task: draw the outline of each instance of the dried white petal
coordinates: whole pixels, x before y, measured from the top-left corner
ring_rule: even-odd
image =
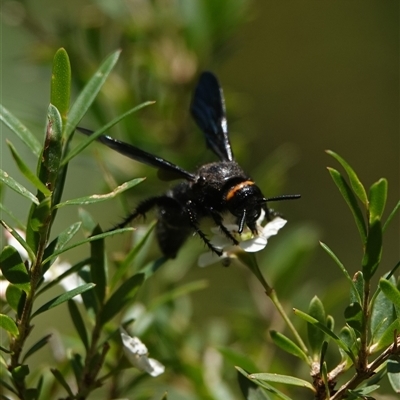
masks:
[[[122,328],[120,328],[120,332],[123,345],[123,350],[127,358],[133,366],[142,371],[144,371],[154,377],[158,376],[164,372],[165,368],[160,362],[154,359],[148,357],[148,351],[146,346],[141,341],[138,337],[133,337],[129,336],[127,332]]]

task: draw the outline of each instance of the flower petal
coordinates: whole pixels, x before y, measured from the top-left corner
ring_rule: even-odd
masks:
[[[163,373],[165,368],[161,363],[154,359],[148,357],[148,351],[146,346],[141,341],[138,337],[133,337],[129,336],[127,332],[122,328],[120,328],[120,332],[123,345],[123,350],[127,358],[133,366],[142,371],[146,372],[152,376],[155,377]]]
[[[239,243],[240,248],[247,252],[257,252],[263,250],[267,244],[267,238],[263,236],[259,236]]]
[[[281,228],[286,225],[287,222],[288,221],[280,217],[276,217],[271,221],[266,224],[262,230],[262,231],[261,235],[267,239],[272,236],[276,235]]]

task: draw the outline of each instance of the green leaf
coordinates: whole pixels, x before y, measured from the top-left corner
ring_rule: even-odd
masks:
[[[28,199],[35,204],[39,204],[39,201],[36,196],[32,194],[32,193],[19,183],[11,177],[4,171],[0,168],[0,182],[2,182],[5,184],[14,191],[26,198]]]
[[[375,273],[379,265],[382,253],[382,232],[381,223],[379,219],[375,219],[370,225],[364,255],[362,262],[362,268],[364,277],[366,281],[369,281]]]
[[[136,274],[126,280],[122,284],[111,296],[105,304],[101,312],[100,317],[100,322],[102,326],[111,319],[125,307],[128,303],[132,301],[137,291],[144,281],[145,275],[140,273],[141,274]]]
[[[88,146],[100,136],[123,119],[135,112],[136,112],[143,108],[156,103],[153,101],[147,101],[129,110],[123,114],[115,118],[104,126],[94,132],[77,146],[72,150],[70,151],[63,161],[63,165],[69,162],[69,161],[80,153]]]
[[[394,217],[396,213],[400,208],[400,199],[399,201],[394,208],[387,219],[383,227],[383,232],[385,232],[385,231]]]
[[[244,376],[258,385],[264,388],[269,392],[273,394],[279,398],[279,399],[286,400],[293,400],[277,389],[267,383],[268,382],[262,381],[258,381],[251,377],[252,375],[247,373],[247,372],[239,367],[235,368]]]
[[[353,353],[343,341],[332,331],[325,325],[321,323],[316,319],[306,313],[301,311],[297,309],[294,309],[294,313],[298,316],[302,318],[304,320],[316,326],[317,327],[326,334],[332,339],[333,339],[338,346],[345,351],[347,355],[351,358],[351,359],[355,364],[355,357]]]
[[[381,220],[385,208],[387,196],[388,183],[387,180],[382,178],[377,182],[373,184],[370,188],[369,195],[369,218],[371,222],[377,219]]]
[[[62,232],[46,247],[43,258],[46,259],[51,256],[54,252],[62,250],[66,245],[75,235],[80,228],[82,222],[76,222]],[[53,263],[47,263],[42,270],[43,275],[50,267]],[[53,261],[54,263],[55,259],[54,257]]]
[[[350,284],[353,293],[358,293],[357,287],[356,287],[355,283],[349,274],[345,267],[336,255],[325,243],[321,242],[320,243],[321,246],[335,262],[339,267],[342,272]],[[361,297],[357,300],[361,303]]]
[[[326,152],[337,160],[342,166],[345,170],[348,175],[351,185],[354,191],[354,192],[364,205],[367,206],[368,202],[367,195],[364,187],[355,172],[345,160],[337,154],[332,151],[328,150]]]
[[[11,371],[12,377],[18,382],[23,382],[25,378],[29,375],[29,369],[28,365],[19,365],[12,370]]]
[[[341,174],[337,170],[330,168],[328,168],[329,173],[337,186],[344,199],[348,205],[352,213],[356,223],[363,245],[366,241],[367,233],[364,218],[358,203],[356,197],[347,183]]]
[[[94,289],[100,304],[103,304],[104,299],[106,294],[107,280],[107,263],[104,244],[104,238],[90,243],[91,255],[90,269],[91,273],[91,278],[92,282],[96,285],[95,289]],[[102,232],[98,225],[93,232],[93,235],[101,234]]]
[[[355,302],[346,307],[345,310],[344,314],[347,324],[352,328],[359,333],[362,331],[363,323],[363,313],[361,305],[357,302]]]
[[[310,360],[306,353],[290,339],[284,335],[276,331],[272,330],[271,329],[270,334],[270,335],[274,343],[279,347],[286,352],[295,356],[301,359],[307,363],[308,364],[310,364]]]
[[[33,232],[39,233],[43,233],[45,231],[48,224],[48,219],[51,213],[51,197],[45,197],[38,206],[34,206],[32,210],[30,218],[29,225]]]
[[[237,374],[237,378],[240,389],[243,395],[245,400],[270,400],[270,397],[266,395],[265,391],[260,387],[253,381],[244,376],[243,374],[238,371]]]
[[[29,293],[31,288],[30,285],[30,278],[28,272],[22,259],[19,253],[14,247],[10,246],[5,246],[2,251],[0,255],[0,264],[2,273],[7,280],[18,288],[25,291],[27,293]]]
[[[91,237],[85,239],[81,241],[77,242],[70,246],[62,248],[61,250],[56,251],[47,257],[42,263],[42,265],[44,265],[48,262],[57,257],[61,254],[81,245],[110,236],[117,234],[134,231],[133,230],[133,228],[123,228],[107,232]]]
[[[391,301],[379,288],[377,294],[373,296],[373,300],[371,300],[372,306],[370,313],[371,317],[370,326],[372,339],[372,343],[376,342],[383,333],[391,324],[396,318],[393,305]],[[389,281],[393,284],[395,281],[394,277],[391,277]]]
[[[40,143],[32,133],[14,116],[4,107],[0,104],[0,120],[7,126],[21,139],[23,143],[27,145],[34,155],[38,157],[41,153],[42,148]]]
[[[350,302],[353,303],[357,303],[362,304],[362,303],[364,296],[364,286],[365,284],[363,275],[361,271],[357,271],[354,276],[353,279],[354,286],[351,286],[350,291]]]
[[[80,338],[86,350],[90,349],[89,348],[89,341],[86,329],[85,324],[82,317],[77,305],[75,301],[69,299],[68,304],[68,308],[70,313],[71,319]]]
[[[65,130],[65,136],[68,138],[72,134],[79,122],[89,109],[94,100],[101,89],[109,74],[118,60],[120,54],[120,50],[110,55],[102,64],[85,86],[72,106],[70,110]]]
[[[318,360],[321,352],[321,348],[322,344],[325,339],[325,333],[319,329],[314,325],[309,323],[307,325],[308,339],[311,350],[311,354],[314,361]],[[308,314],[324,325],[326,324],[326,316],[325,312],[324,307],[320,299],[316,296],[314,296],[309,305]]]
[[[248,356],[240,353],[236,351],[229,347],[218,347],[218,350],[228,362],[235,366],[239,366],[247,371],[255,371],[258,369],[257,368],[253,360]]]
[[[355,335],[354,334],[354,330],[350,328],[347,325],[340,330],[339,337],[341,341],[345,344],[348,349],[352,349],[350,350],[354,353],[358,352],[357,351],[357,339]],[[350,367],[353,363],[353,361],[343,349],[339,347],[339,351],[340,351],[342,357],[342,361],[346,361],[346,369]]]
[[[375,346],[373,346],[373,352],[375,352],[385,348],[394,342],[395,334],[397,331],[397,335],[400,331],[400,319],[396,319],[390,324],[382,334],[377,337],[378,340]]]
[[[32,355],[46,345],[49,341],[52,335],[50,333],[42,338],[33,345],[31,346],[22,359],[22,363],[23,362],[29,358]]]
[[[0,220],[1,225],[9,232],[28,253],[28,256],[32,264],[36,259],[36,257],[34,253],[28,244],[16,230],[9,226],[2,220]]]
[[[0,314],[0,328],[2,328],[8,332],[13,336],[18,336],[19,332],[16,324],[13,319],[12,320],[9,316],[2,314]]]
[[[17,286],[10,283],[7,287],[6,292],[6,299],[8,304],[14,311],[18,311],[20,304],[20,302],[23,296],[23,290],[18,287]]]
[[[39,177],[49,190],[53,192],[55,188],[56,178],[57,180],[60,167],[62,152],[62,121],[61,116],[57,108],[50,104],[48,109],[47,118],[46,134],[43,152],[38,164]]]
[[[82,208],[79,208],[78,211],[79,218],[82,222],[82,229],[85,236],[90,236],[93,231],[97,225],[97,224],[89,212]]]
[[[65,379],[63,375],[58,369],[52,368],[50,370],[53,375],[57,380],[63,387],[67,392],[70,398],[74,398],[74,394],[72,390]]]
[[[65,123],[67,117],[70,99],[71,77],[71,69],[68,55],[64,47],[57,50],[53,59],[52,70],[50,102],[59,110],[63,123]]]
[[[85,292],[88,290],[92,289],[95,285],[93,283],[89,283],[80,286],[76,288],[54,298],[46,303],[33,313],[31,318],[33,318],[38,315],[63,303],[71,299],[76,296]]]
[[[50,191],[30,169],[25,163],[19,155],[16,149],[10,141],[6,140],[8,146],[10,150],[14,160],[22,174],[34,185],[36,189],[43,193],[43,195],[48,196],[52,195]]]
[[[156,224],[155,220],[148,228],[146,232],[129,252],[125,257],[123,261],[118,266],[118,268],[111,280],[111,288],[115,287],[115,286],[124,276],[127,272],[137,255],[144,246],[153,230]]]
[[[297,378],[290,376],[278,374],[268,373],[254,373],[249,375],[250,378],[268,382],[276,383],[280,383],[290,385],[298,386],[310,389],[311,391],[315,392],[314,388],[310,382]]]
[[[394,358],[390,358],[387,362],[387,368],[388,378],[391,385],[393,389],[396,393],[400,393],[400,361],[398,357],[396,358],[392,357]]]
[[[96,203],[104,201],[111,199],[115,197],[121,193],[135,186],[144,180],[146,178],[137,178],[124,183],[116,188],[112,192],[105,194],[98,194],[80,198],[76,199],[68,200],[64,202],[57,205],[58,208],[69,205],[84,205]]]
[[[393,284],[389,281],[383,278],[381,278],[379,282],[379,285],[382,291],[387,298],[399,309],[400,309],[400,292],[394,284]]]

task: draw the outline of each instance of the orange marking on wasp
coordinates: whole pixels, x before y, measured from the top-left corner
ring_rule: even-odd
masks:
[[[247,180],[236,185],[227,193],[226,200],[230,200],[235,194],[238,191],[247,186],[250,186],[255,184],[253,181]]]

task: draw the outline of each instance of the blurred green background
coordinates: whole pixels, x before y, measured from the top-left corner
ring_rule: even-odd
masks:
[[[275,205],[290,220],[283,232],[271,241],[264,253],[271,253],[268,263],[277,265],[289,250],[278,243],[290,244],[291,233],[297,232],[295,247],[303,231],[315,253],[307,252],[303,270],[292,274],[291,279],[275,282],[276,270],[265,268],[265,274],[280,291],[282,300],[290,293],[292,306],[305,309],[313,294],[324,296],[333,309],[327,309],[341,320],[332,304],[347,297],[338,269],[316,243],[321,239],[333,249],[353,274],[361,266],[361,245],[352,217],[326,170],[326,166],[339,167],[323,150],[330,149],[345,157],[367,187],[383,176],[389,180],[388,211],[398,202],[400,189],[399,136],[399,3],[395,1],[227,1],[152,1],[136,0],[2,1],[1,46],[1,102],[41,138],[48,103],[52,58],[58,47],[65,47],[71,58],[75,95],[106,56],[118,48],[123,49],[118,66],[83,125],[94,129],[142,101],[153,100],[158,102],[121,123],[109,134],[140,146],[190,170],[203,163],[214,160],[188,113],[191,92],[200,71],[207,69],[217,73],[225,91],[232,146],[237,160],[258,181],[266,196],[301,192],[302,200]],[[246,284],[242,277],[248,273],[235,267],[224,269],[217,265],[202,270],[192,265],[202,248],[197,239],[191,239],[179,258],[165,267],[167,276],[175,273],[187,282],[201,277],[208,280],[209,288],[193,296],[194,324],[199,330],[246,308],[249,288],[262,296],[260,288]],[[139,176],[148,176],[127,201],[132,207],[141,198],[167,190],[168,184],[158,182],[155,171],[123,158],[95,144],[71,164],[64,199],[79,197],[107,190],[101,169],[92,156],[94,150],[103,154],[118,183]],[[399,260],[399,220],[398,216],[385,236],[382,275]],[[10,137],[32,167],[36,162],[2,124],[1,128],[1,167],[16,178],[20,177],[5,146],[5,139]],[[88,209],[105,228],[119,220],[125,213],[118,200]],[[8,191],[5,202],[22,220],[27,215],[26,201]],[[61,230],[77,217],[77,210],[65,207],[60,213],[55,229]],[[111,248],[120,249],[127,245],[121,237],[109,241]],[[268,313],[258,301],[259,313],[268,319]],[[235,323],[247,324],[245,311]],[[71,253],[74,262],[82,254]],[[157,286],[157,277],[150,284]]]

